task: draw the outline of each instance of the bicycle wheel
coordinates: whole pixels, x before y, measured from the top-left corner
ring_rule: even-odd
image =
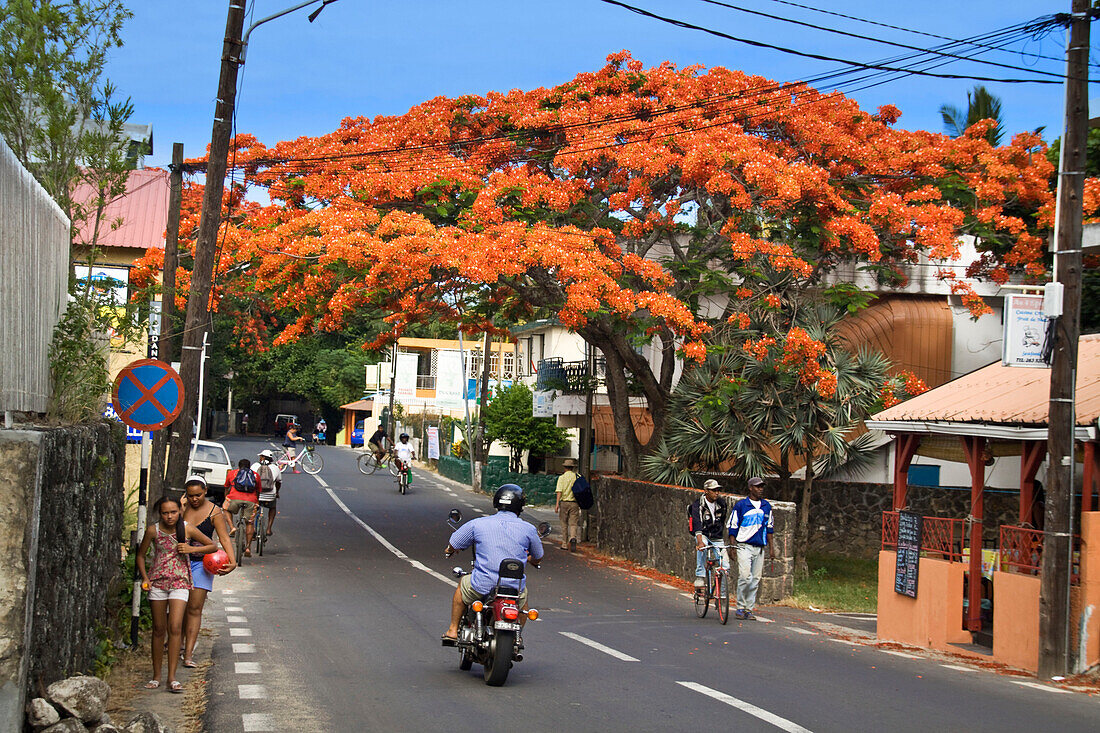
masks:
[[[365,475],[371,475],[376,471],[379,465],[377,459],[373,454],[368,452],[360,455],[357,460],[359,471]]]
[[[709,568],[706,570],[705,583],[702,588],[696,587],[694,593],[694,600],[695,610],[698,617],[702,618],[706,616],[709,608],[711,597],[711,572]]]
[[[320,473],[323,467],[323,458],[314,451],[307,451],[302,457],[301,462],[301,466],[308,474],[315,475]]]
[[[238,509],[238,517],[235,523],[236,527],[235,544],[234,543],[236,561],[239,566],[243,566],[244,562],[244,551],[247,545],[246,522],[243,515],[244,509]]]
[[[257,551],[259,556],[263,556],[267,537],[266,532],[266,517],[268,509],[261,506],[257,512],[256,521],[255,537],[257,546]]]
[[[729,602],[730,604],[728,574],[725,570],[721,570],[716,573],[715,587],[716,603],[720,623],[724,625],[728,622],[729,616]]]
[[[403,495],[406,493],[408,484],[408,477],[406,471],[402,471],[399,477],[399,492]]]
[[[397,461],[393,457],[389,457],[386,463],[388,469],[391,475],[396,478],[399,474],[400,470],[397,465]]]

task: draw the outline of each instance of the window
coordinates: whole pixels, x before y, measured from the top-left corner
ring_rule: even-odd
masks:
[[[503,374],[500,376],[504,379],[511,379],[516,376],[515,369],[515,355],[514,351],[503,351]]]
[[[516,376],[526,376],[530,375],[529,357],[531,338],[520,338],[516,345],[516,357],[517,363]]]

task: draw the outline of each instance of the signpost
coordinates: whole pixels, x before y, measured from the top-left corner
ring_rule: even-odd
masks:
[[[112,392],[112,406],[119,419],[131,428],[143,431],[139,485],[137,530],[135,548],[145,530],[148,477],[151,448],[150,431],[161,429],[176,419],[182,410],[184,390],[180,376],[169,364],[150,358],[132,362],[118,374]],[[137,641],[141,594],[140,581],[135,570],[131,626],[131,643],[136,645]],[[152,325],[149,342],[151,350],[156,342],[152,335]]]
[[[917,597],[918,574],[923,516],[909,512],[899,511],[895,582],[895,592],[913,598]]]

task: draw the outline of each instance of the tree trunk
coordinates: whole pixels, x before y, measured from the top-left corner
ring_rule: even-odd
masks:
[[[809,533],[809,518],[814,476],[813,455],[812,451],[806,454],[806,469],[805,476],[802,486],[801,499],[799,503],[799,515],[795,546],[795,577],[807,577],[809,573],[807,558]]]

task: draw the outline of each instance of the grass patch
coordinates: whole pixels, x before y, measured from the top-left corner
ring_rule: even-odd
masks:
[[[821,610],[875,613],[877,605],[877,585],[878,579],[877,560],[845,557],[837,555],[810,553],[808,557],[809,575],[805,578],[795,578],[793,596],[784,604],[804,608],[811,606]]]

